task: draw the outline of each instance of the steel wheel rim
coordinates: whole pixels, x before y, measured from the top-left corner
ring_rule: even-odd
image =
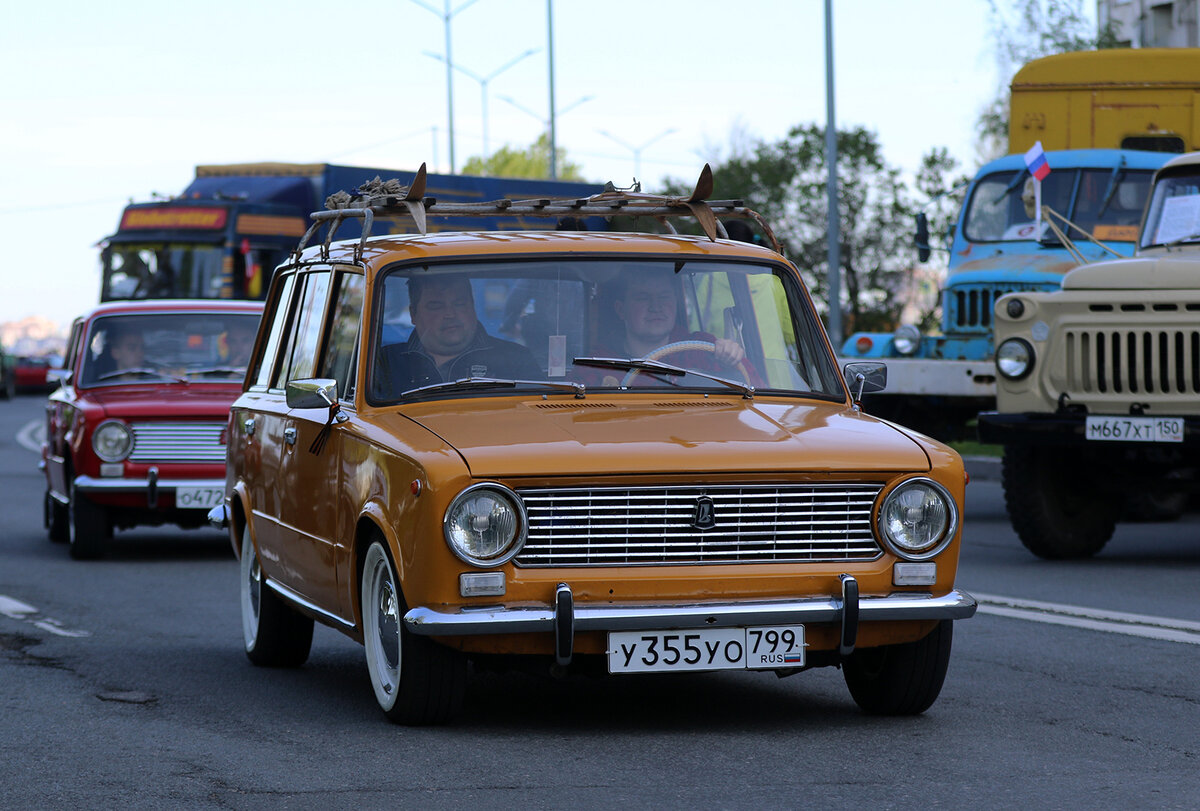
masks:
[[[241,572],[241,605],[242,621],[245,645],[248,650],[252,648],[256,642],[261,606],[262,573],[250,536],[248,526],[243,529],[240,566]]]
[[[385,707],[394,704],[400,680],[401,662],[401,641],[400,604],[389,562],[377,545],[369,551],[363,591],[365,634],[368,664],[377,697]]]

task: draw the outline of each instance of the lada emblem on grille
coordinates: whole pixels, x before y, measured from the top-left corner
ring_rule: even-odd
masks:
[[[692,525],[696,528],[702,530],[712,529],[716,524],[715,508],[713,500],[706,496],[702,496],[697,499],[694,512]]]

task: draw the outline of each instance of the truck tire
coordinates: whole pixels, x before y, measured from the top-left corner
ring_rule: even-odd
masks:
[[[1003,453],[1002,478],[1006,508],[1013,526],[1024,546],[1038,557],[1055,560],[1087,558],[1098,553],[1112,536],[1122,506],[1122,500],[1096,486],[1084,461],[1059,449],[1039,447],[1006,445]]]

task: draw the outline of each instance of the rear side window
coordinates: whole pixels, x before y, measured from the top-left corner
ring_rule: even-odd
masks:
[[[325,354],[320,367],[319,377],[336,379],[338,386],[338,394],[341,399],[352,399],[354,390],[354,371],[365,285],[364,276],[357,274],[339,273],[334,298],[334,307]]]
[[[272,388],[283,388],[288,381],[313,377],[331,274],[327,270],[301,275],[297,282],[297,305],[284,350],[283,361],[273,382]]]
[[[273,379],[277,353],[291,313],[291,300],[295,279],[295,275],[290,275],[281,280],[280,293],[271,312],[271,322],[265,346],[253,375],[253,386],[266,388]]]

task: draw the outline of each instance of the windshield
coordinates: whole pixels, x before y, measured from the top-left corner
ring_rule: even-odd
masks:
[[[1148,213],[1141,247],[1200,240],[1200,176],[1196,175],[1163,176],[1155,186]]]
[[[119,243],[108,246],[102,253],[102,282],[101,301],[133,299],[184,298],[216,298],[222,296],[222,272],[224,253],[220,246],[208,244],[133,244]]]
[[[842,399],[845,393],[814,313],[791,277],[778,268],[763,265],[713,261],[592,260],[460,264],[451,269],[415,265],[389,270],[375,287],[371,400],[378,402],[496,390],[495,381],[517,381],[522,390],[570,390],[562,384],[583,384],[589,390],[670,388],[752,394],[757,390],[792,392]]]
[[[153,382],[173,381],[225,383],[242,380],[256,335],[260,316],[255,313],[210,313],[177,312],[157,314],[114,315],[97,318],[91,326],[78,379],[81,386],[126,385],[132,382]]]
[[[1116,168],[1053,170],[1042,183],[1042,204],[1071,220],[1087,234],[1101,241],[1136,242],[1139,224],[1152,176],[1150,171]],[[1040,238],[1035,232],[1035,204],[1032,178],[1026,170],[991,173],[976,183],[970,199],[963,227],[966,239],[977,242],[995,242],[1029,240]],[[1079,238],[1078,232],[1072,231],[1067,236]]]

